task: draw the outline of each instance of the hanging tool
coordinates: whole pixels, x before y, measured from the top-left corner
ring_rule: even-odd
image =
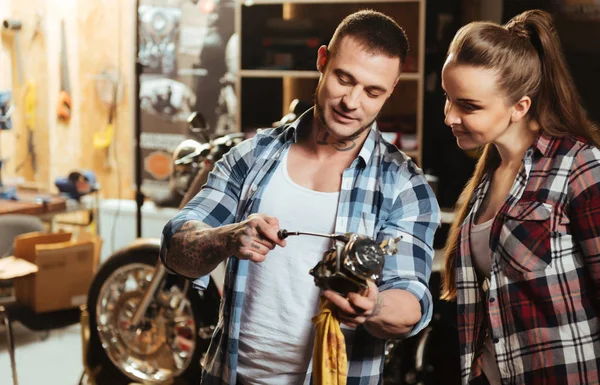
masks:
[[[36,21],[33,33],[29,41],[29,47],[35,41],[37,37],[42,37],[42,39],[44,38],[43,23],[44,14],[43,11],[39,10],[36,13]]]
[[[19,32],[22,27],[22,22],[16,19],[5,19],[2,24],[3,30],[7,32],[13,32],[13,37],[14,47],[16,58],[17,67],[18,83],[20,86],[23,82],[22,66],[19,39],[20,36]]]
[[[68,122],[71,117],[72,106],[71,102],[68,63],[67,53],[66,36],[64,20],[61,20],[61,46],[62,44],[61,53],[61,89],[59,95],[57,110],[57,115],[58,119],[64,122]]]
[[[117,81],[112,80],[112,84],[113,90],[112,98],[110,106],[108,123],[104,131],[101,131],[94,133],[93,140],[93,144],[94,148],[101,149],[105,149],[109,147],[111,143],[113,137],[114,131],[114,119],[116,110],[117,98],[119,86]]]
[[[26,86],[25,95],[25,123],[27,131],[27,157],[16,167],[15,172],[18,172],[26,163],[30,159],[34,177],[37,172],[37,160],[33,134],[36,122],[37,86],[35,82],[29,81]]]

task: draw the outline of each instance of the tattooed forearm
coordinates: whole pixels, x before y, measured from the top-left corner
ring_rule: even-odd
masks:
[[[199,221],[188,221],[172,236],[167,257],[167,265],[176,272],[188,277],[199,277],[209,273],[222,261],[227,258],[229,246],[226,237],[220,235],[219,230],[211,227]]]

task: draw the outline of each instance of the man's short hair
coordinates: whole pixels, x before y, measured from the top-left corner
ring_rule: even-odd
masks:
[[[397,24],[392,18],[380,12],[369,10],[362,10],[351,14],[344,19],[337,27],[329,44],[328,49],[329,55],[335,56],[337,47],[342,38],[349,36],[354,38],[364,45],[365,48],[374,53],[380,53],[390,57],[398,57],[401,61],[401,67],[404,63],[409,49],[409,44],[404,29]]]

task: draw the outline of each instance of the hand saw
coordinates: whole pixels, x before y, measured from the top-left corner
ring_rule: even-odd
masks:
[[[60,121],[68,122],[71,116],[71,103],[70,88],[66,40],[65,24],[63,19],[61,22],[61,46],[62,44],[61,53],[61,89],[59,95],[57,110],[57,116]]]

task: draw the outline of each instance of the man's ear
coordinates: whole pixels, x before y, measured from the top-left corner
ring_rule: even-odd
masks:
[[[328,53],[327,46],[323,45],[319,47],[318,51],[318,55],[316,65],[319,72],[323,73],[328,57]]]
[[[531,100],[529,96],[524,96],[512,107],[514,108],[513,112],[511,116],[511,123],[515,123],[519,121],[525,117],[531,106]]]

